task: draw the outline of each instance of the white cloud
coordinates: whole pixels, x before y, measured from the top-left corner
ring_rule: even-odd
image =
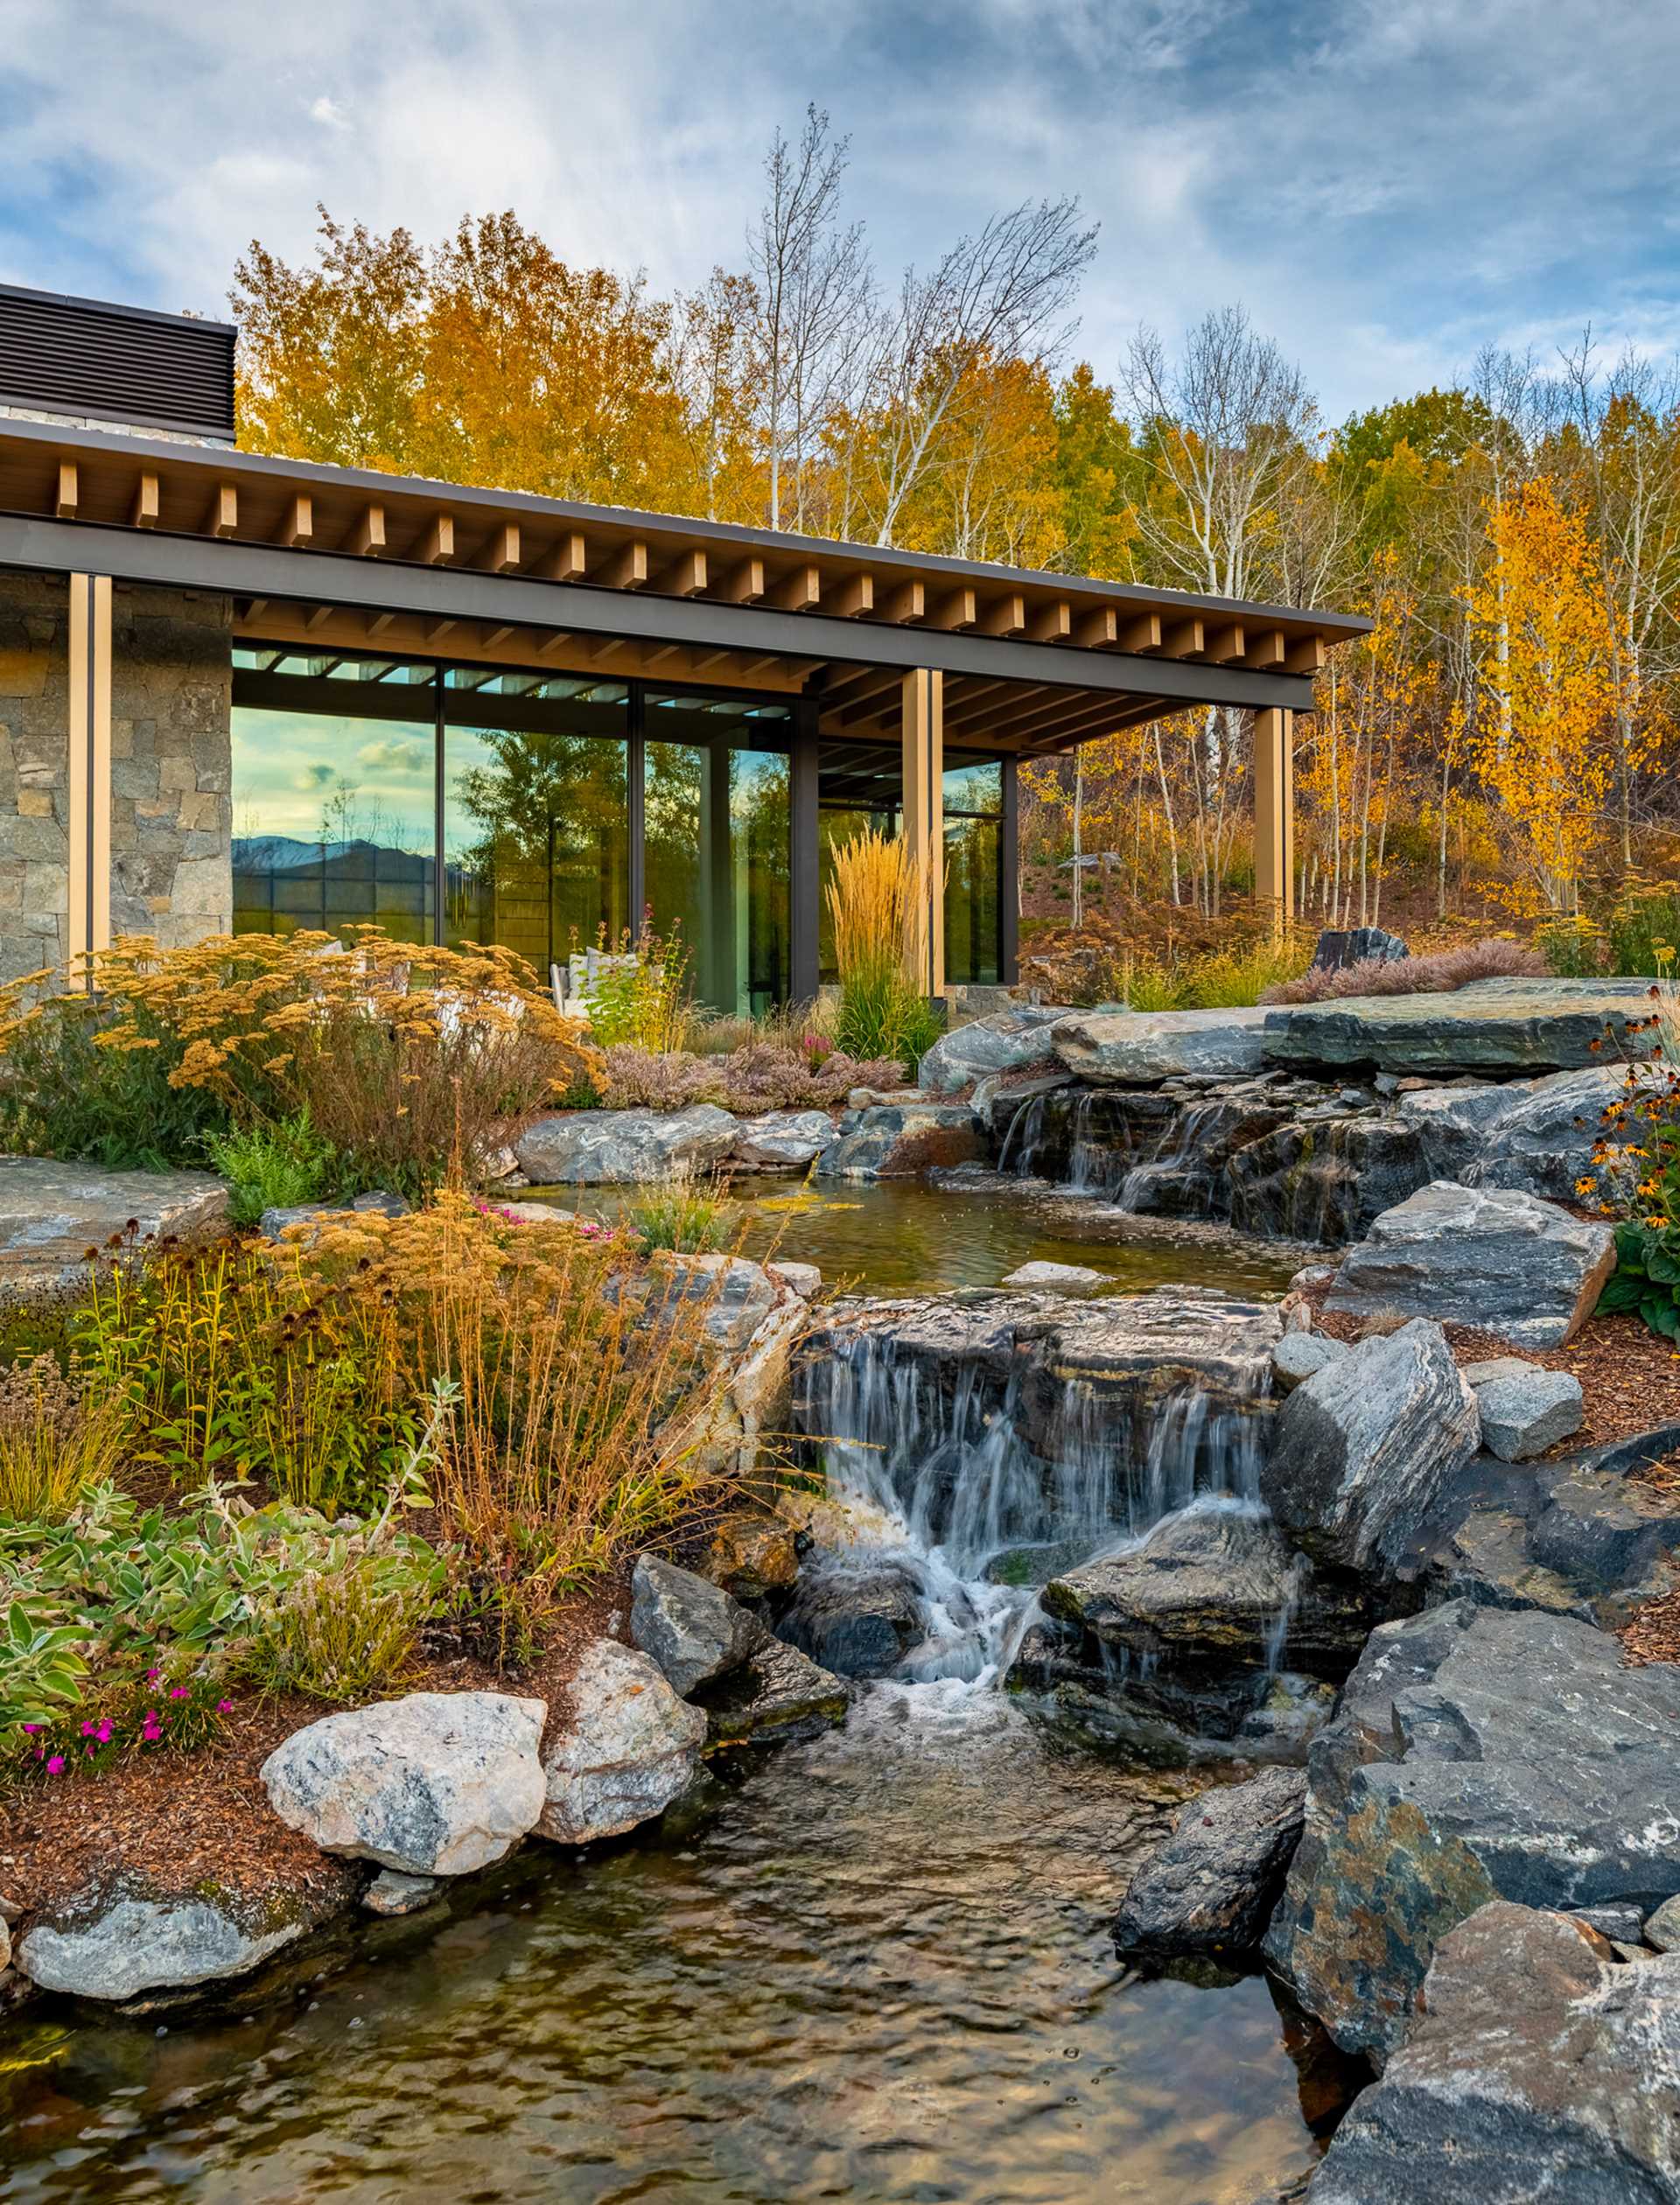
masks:
[[[351,127],[347,108],[330,95],[323,94],[311,102],[308,110],[310,119],[325,127],[338,130],[348,130]]]

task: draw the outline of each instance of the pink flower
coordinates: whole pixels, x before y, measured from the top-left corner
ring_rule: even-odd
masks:
[[[160,1669],[154,1667],[145,1672],[146,1681],[156,1681],[161,1675]]]
[[[39,1732],[42,1726],[35,1723],[24,1723],[21,1726],[24,1732],[34,1736]]]
[[[217,1705],[217,1712],[221,1714],[228,1714],[234,1711],[234,1704],[231,1700],[224,1698],[218,1701]]]
[[[94,1734],[94,1726],[91,1720],[84,1720],[80,1726],[80,1734],[86,1738],[89,1738]]]
[[[66,1765],[63,1754],[54,1754],[46,1760],[47,1773],[55,1774],[62,1773]]]
[[[94,1737],[99,1744],[109,1743],[112,1734],[112,1726],[109,1718],[103,1718],[94,1732]]]
[[[171,1689],[169,1696],[172,1700],[188,1697],[190,1689],[183,1684]]]

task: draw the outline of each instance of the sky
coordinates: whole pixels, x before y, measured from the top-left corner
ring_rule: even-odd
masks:
[[[795,132],[808,101],[851,137],[848,200],[889,276],[1023,199],[1075,193],[1102,231],[1072,349],[1109,382],[1140,322],[1172,339],[1211,308],[1236,301],[1304,367],[1329,419],[1464,374],[1485,342],[1552,357],[1590,322],[1608,349],[1680,349],[1680,6],[1645,0],[0,0],[0,280],[225,317],[234,260],[254,236],[292,260],[309,253],[318,200],[340,219],[441,237],[462,214],[513,207],[568,259],[644,270],[657,291],[697,284],[714,263],[739,264],[771,131]]]

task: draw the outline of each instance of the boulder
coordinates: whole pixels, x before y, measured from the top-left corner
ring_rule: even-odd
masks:
[[[953,1166],[979,1158],[985,1150],[981,1129],[969,1104],[942,1104],[920,1100],[914,1102],[875,1104],[845,1115],[837,1138],[815,1166],[817,1177],[863,1180],[914,1176],[927,1169]]]
[[[1474,1327],[1530,1349],[1546,1350],[1567,1342],[1591,1314],[1615,1263],[1614,1236],[1608,1224],[1582,1220],[1536,1197],[1513,1190],[1478,1190],[1437,1180],[1376,1219],[1365,1242],[1348,1253],[1326,1306],[1329,1311],[1359,1315],[1424,1316]]]
[[[807,1572],[779,1626],[777,1634],[829,1671],[852,1679],[878,1678],[893,1670],[925,1633],[923,1611],[916,1579],[900,1563],[878,1557],[831,1558],[821,1571]]]
[[[381,1189],[360,1194],[346,1203],[305,1204],[289,1207],[272,1206],[263,1211],[257,1225],[261,1236],[272,1242],[280,1242],[292,1227],[311,1225],[337,1215],[376,1214],[392,1218],[408,1214],[411,1206],[401,1196]]]
[[[1648,1915],[1642,1926],[1642,1940],[1657,1951],[1664,1953],[1680,1953],[1680,1894],[1666,1900]]]
[[[1399,1572],[1443,1485],[1465,1467],[1480,1443],[1480,1419],[1474,1394],[1459,1372],[1438,1326],[1415,1320],[1390,1335],[1366,1340],[1295,1388],[1278,1410],[1270,1451],[1260,1475],[1260,1494],[1276,1518],[1316,1560],[1344,1569]]]
[[[1344,1358],[1350,1351],[1347,1344],[1331,1336],[1306,1330],[1291,1329],[1271,1351],[1270,1366],[1274,1390],[1281,1396],[1325,1368]]]
[[[370,1860],[405,1873],[443,1876],[471,1872],[502,1858],[536,1825],[543,1806],[543,1775],[538,1749],[547,1709],[543,1701],[479,1690],[458,1694],[424,1692],[325,1717],[290,1736],[268,1757],[260,1772],[275,1812],[327,1852]]]
[[[766,1441],[778,1442],[789,1428],[792,1409],[792,1355],[809,1319],[807,1303],[797,1291],[764,1267],[744,1258],[718,1254],[676,1255],[661,1251],[650,1262],[650,1274],[661,1279],[667,1308],[683,1299],[706,1300],[705,1332],[722,1358],[718,1385],[699,1404],[682,1440],[690,1472],[738,1481],[756,1472]]]
[[[1135,1952],[1164,1957],[1190,1954],[1247,1953],[1257,1950],[1302,1832],[1307,1779],[1301,1770],[1271,1767],[1242,1784],[1206,1791],[1185,1803],[1175,1817],[1171,1838],[1133,1875],[1115,1923],[1115,1939],[1122,1956]]]
[[[228,1189],[220,1180],[202,1172],[111,1171],[92,1164],[51,1159],[0,1157],[0,1298],[32,1296],[80,1284],[92,1251],[116,1256],[139,1252],[164,1238],[191,1242],[214,1238],[228,1229]]]
[[[1158,1012],[1080,1012],[1063,1016],[1050,1030],[1049,1037],[1055,1057],[1079,1079],[1093,1082],[1147,1086],[1185,1074],[1207,1074],[1235,1079],[1259,1071],[1263,1063],[1262,1036],[1269,1014],[1260,1007]]]
[[[1410,955],[1405,940],[1376,926],[1346,929],[1326,929],[1320,932],[1312,959],[1312,970],[1340,970],[1358,963],[1396,962]]]
[[[1107,1274],[1090,1267],[1037,1259],[1021,1266],[1001,1281],[1005,1289],[1032,1292],[1040,1291],[1077,1295],[1091,1293],[1107,1283]]]
[[[809,1166],[836,1138],[836,1125],[825,1110],[774,1110],[738,1122],[732,1153],[732,1162],[749,1171],[800,1170]]]
[[[768,1275],[780,1284],[786,1287],[803,1299],[808,1300],[819,1292],[823,1282],[820,1267],[808,1263],[778,1259],[765,1265]]]
[[[755,1602],[788,1591],[795,1584],[799,1572],[798,1534],[788,1522],[755,1509],[741,1508],[727,1513],[714,1524],[704,1560],[704,1574],[740,1602]]]
[[[420,1910],[430,1904],[444,1886],[438,1878],[406,1874],[383,1868],[361,1894],[361,1904],[365,1909],[382,1917],[398,1918]]]
[[[601,1637],[587,1647],[569,1684],[570,1716],[542,1754],[547,1794],[536,1827],[543,1837],[576,1846],[620,1835],[659,1815],[687,1789],[697,1767],[707,1729],[705,1716],[680,1698],[649,1656]]]
[[[730,1155],[736,1140],[738,1121],[728,1112],[710,1103],[697,1103],[674,1113],[640,1110],[571,1112],[539,1118],[519,1138],[516,1152],[521,1169],[534,1184],[630,1184],[659,1181],[718,1166]]]
[[[1481,1907],[1440,1940],[1429,1970],[1424,1998],[1408,2038],[1343,2119],[1306,2194],[1313,2205],[1674,2205],[1680,2197],[1680,1956],[1618,1965],[1602,1937],[1567,1914],[1494,1900]]]
[[[122,2002],[156,1991],[178,1991],[248,1973],[304,1933],[305,1919],[246,1925],[224,1903],[210,1897],[155,1898],[120,1895],[89,1914],[59,1921],[38,1919],[24,1933],[15,1955],[20,1971],[42,1989],[74,1996]]]
[[[1575,1200],[1578,1181],[1594,1175],[1592,1152],[1606,1110],[1622,1095],[1626,1074],[1619,1062],[1560,1073],[1501,1091],[1504,1105],[1484,1128],[1476,1156],[1459,1175],[1471,1186],[1515,1188],[1561,1202]]]
[[[1516,1462],[1536,1457],[1579,1430],[1584,1419],[1583,1393],[1579,1380],[1572,1374],[1529,1365],[1520,1374],[1508,1373],[1472,1383],[1480,1412],[1482,1446],[1503,1461]]]
[[[1567,1909],[1632,1901],[1648,1911],[1680,1889],[1673,1769],[1680,1700],[1680,1669],[1657,1664],[1625,1669],[1618,1640],[1581,1621],[1530,1608],[1504,1613],[1458,1601],[1376,1629],[1344,1689],[1336,1718],[1311,1746],[1306,1830],[1265,1946],[1269,1959],[1345,2049],[1388,2055],[1402,2040],[1438,1941],[1490,1899]]]
[[[634,1645],[654,1662],[675,1692],[685,1698],[697,1687],[739,1665],[764,1636],[764,1625],[721,1588],[695,1573],[648,1554],[639,1556],[634,1570],[630,1630]]]
[[[1018,1006],[950,1028],[936,1040],[920,1062],[918,1085],[934,1095],[953,1093],[981,1080],[1018,1070],[1051,1054],[1046,1031],[1065,1014],[1059,1007]]]
[[[850,1689],[844,1680],[821,1667],[790,1643],[767,1635],[744,1665],[701,1690],[699,1698],[706,1712],[710,1746],[775,1746],[808,1739],[844,1719],[850,1703]]]
[[[1472,984],[1452,993],[1345,998],[1316,1004],[1275,1007],[1264,1013],[1264,1046],[1267,1061],[1330,1070],[1357,1067],[1402,1074],[1437,1074],[1468,1072],[1500,1078],[1590,1067],[1609,1033],[1628,1055],[1648,1055],[1650,1039],[1640,1028],[1648,1012],[1648,982],[1503,978]]]
[[[1460,1493],[1444,1498],[1424,1575],[1430,1597],[1507,1608],[1535,1606],[1618,1630],[1636,1609],[1667,1589],[1670,1558],[1680,1544],[1680,1516],[1618,1470],[1593,1468],[1590,1457],[1538,1462],[1506,1471],[1486,1454],[1473,1466]]]

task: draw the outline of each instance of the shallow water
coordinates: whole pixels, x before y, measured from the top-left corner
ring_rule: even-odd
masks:
[[[1082,1264],[1102,1270],[1118,1291],[1138,1292],[1170,1284],[1204,1284],[1242,1292],[1281,1293],[1301,1260],[1298,1250],[1271,1251],[1214,1233],[1180,1234],[1126,1216],[1089,1198],[1045,1196],[1004,1184],[970,1192],[907,1180],[870,1183],[812,1182],[808,1187],[791,1176],[738,1178],[731,1190],[740,1203],[741,1253],[815,1263],[830,1284],[851,1284],[880,1296],[995,1286],[1021,1264],[1037,1259]],[[533,1188],[520,1199],[544,1199],[606,1219],[616,1218],[636,1196],[634,1188]]]
[[[247,2020],[88,2022],[65,2009],[0,2047],[44,2063],[0,2078],[0,2197],[24,2200],[405,2201],[538,2200],[579,2205],[682,2199],[776,2205],[830,2199],[996,2205],[1236,2205],[1312,2162],[1318,2150],[1301,2108],[1328,2119],[1337,2085],[1256,1977],[1215,1987],[1136,1976],[1116,1964],[1105,1927],[1132,1863],[1163,1827],[1184,1780],[1136,1773],[1061,1741],[1007,1701],[950,1684],[872,1687],[844,1731],[786,1752],[727,1790],[690,1828],[580,1859],[538,1845],[444,1914],[379,1926],[352,1962]]]

